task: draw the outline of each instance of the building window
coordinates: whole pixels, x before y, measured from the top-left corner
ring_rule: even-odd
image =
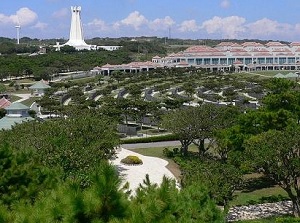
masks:
[[[210,63],[210,58],[204,58],[204,63],[205,65],[209,65]]]
[[[219,63],[219,59],[217,58],[213,58],[212,60],[212,64],[217,65]]]
[[[194,64],[194,59],[188,59],[188,64]]]
[[[290,58],[292,57],[288,58],[288,63],[290,64],[294,64],[295,62],[295,58]]]
[[[225,65],[227,65],[227,59],[225,58],[221,58],[220,60],[220,64]]]
[[[286,62],[286,58],[284,57],[280,57],[279,60],[279,64],[285,64]]]
[[[266,58],[266,63],[269,64],[273,64],[273,58]]]
[[[196,64],[199,65],[203,64],[202,63],[202,59],[201,58],[197,58],[196,60]]]
[[[245,64],[251,64],[252,62],[252,58],[245,58]]]

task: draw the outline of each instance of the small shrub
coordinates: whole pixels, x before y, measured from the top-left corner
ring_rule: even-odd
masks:
[[[179,154],[179,148],[173,148],[173,153],[175,154]]]
[[[29,110],[28,113],[32,118],[35,118],[36,116],[36,111],[34,110]]]
[[[167,157],[168,158],[173,158],[174,156],[174,155],[173,151],[169,150],[171,149],[165,148],[163,150],[163,155]]]
[[[250,201],[247,201],[247,205],[254,205],[259,204],[259,201],[252,200],[248,200]]]
[[[277,202],[284,201],[288,200],[288,198],[280,194],[278,195],[264,196],[260,198],[260,203],[272,203]]]
[[[143,164],[143,162],[139,157],[130,155],[131,156],[128,156],[121,160],[121,163],[129,165],[139,165]]]
[[[9,84],[9,87],[13,87],[15,85],[15,81],[11,81]]]

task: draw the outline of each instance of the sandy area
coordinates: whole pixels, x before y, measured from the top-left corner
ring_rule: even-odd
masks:
[[[166,167],[168,163],[167,161],[159,158],[153,157],[145,156],[123,148],[120,148],[117,154],[117,158],[111,161],[117,168],[121,176],[124,180],[123,184],[129,182],[130,189],[134,192],[138,188],[140,183],[143,183],[145,177],[147,173],[151,182],[159,184],[161,183],[164,175],[170,178],[175,179],[174,175],[169,171]],[[137,156],[143,161],[143,165],[131,166],[122,164],[120,161],[128,155],[132,155]]]

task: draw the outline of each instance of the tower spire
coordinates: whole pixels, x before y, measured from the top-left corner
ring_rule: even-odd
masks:
[[[84,40],[82,23],[81,20],[81,7],[79,6],[72,6],[71,8],[72,18],[71,16],[71,21],[70,36],[69,41],[64,45],[69,45],[74,47],[77,49],[90,49],[91,46],[86,44]]]

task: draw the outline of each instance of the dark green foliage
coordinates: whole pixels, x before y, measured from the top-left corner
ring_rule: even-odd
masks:
[[[75,47],[67,45],[66,45],[62,47],[61,46],[60,51],[63,53],[75,53],[76,51]]]
[[[188,146],[193,142],[198,148],[199,152],[199,156],[203,157],[208,150],[212,147],[214,140],[214,136],[217,131],[223,128],[231,126],[234,122],[239,113],[237,109],[232,107],[227,107],[223,108],[216,105],[210,104],[204,104],[198,107],[190,107],[170,112],[163,117],[162,125],[169,131],[178,136],[178,138],[181,142],[182,145],[181,150],[182,154],[187,155],[188,150]],[[208,141],[207,145],[205,145],[205,141]]]
[[[174,156],[174,152],[172,151],[168,148],[164,148],[163,151],[163,155],[168,158],[173,158]]]
[[[19,125],[11,131],[1,132],[0,137],[2,142],[8,142],[16,147],[23,148],[32,148],[34,151],[34,157],[45,165],[52,168],[57,167],[61,168],[63,172],[63,178],[78,178],[85,182],[89,172],[93,170],[102,159],[107,159],[114,155],[114,148],[119,142],[116,132],[116,124],[109,118],[101,116],[93,111],[79,111],[73,110],[73,115],[66,119],[63,118],[51,121],[41,122],[30,122]]]
[[[161,223],[178,222],[180,223],[205,222],[220,223],[225,221],[219,208],[217,208],[210,198],[206,189],[199,184],[180,190],[175,187],[175,182],[165,177],[161,185],[151,184],[148,175],[144,181],[144,184],[139,186],[135,196],[128,200],[126,195],[120,187],[120,179],[114,167],[103,161],[98,168],[96,168],[91,178],[91,186],[87,188],[81,188],[79,181],[69,180],[58,185],[53,190],[42,193],[38,196],[33,204],[26,204],[22,202],[16,203],[10,212],[4,207],[0,206],[0,220],[7,222],[28,222],[32,223],[45,222],[67,222],[90,223],[94,222],[127,223],[154,222]]]
[[[20,148],[14,149],[9,145],[4,143],[0,147],[0,202],[10,208],[13,203],[17,202],[22,201],[28,204],[34,202],[35,198],[40,192],[53,187],[57,181],[56,176],[51,171],[34,160],[33,151],[27,150],[23,147],[21,150]]]
[[[226,212],[228,211],[229,205],[229,201],[233,199],[233,194],[236,189],[241,185],[242,181],[242,177],[241,172],[232,165],[223,163],[219,161],[213,160],[200,161],[200,160],[196,158],[192,158],[188,159],[183,157],[176,157],[175,160],[180,166],[184,175],[182,180],[183,186],[187,186],[191,185],[195,182],[200,182],[208,188],[211,198],[220,205],[224,206]]]
[[[6,86],[4,84],[0,84],[0,94],[6,92]]]
[[[29,205],[25,206],[22,202],[15,206],[14,212],[10,213],[15,222],[76,222],[80,223],[105,222],[112,222],[117,219],[121,219],[127,216],[129,202],[126,198],[125,194],[119,189],[121,182],[114,167],[104,162],[102,162],[98,169],[97,167],[91,177],[91,187],[84,189],[82,189],[79,182],[73,180],[65,182],[50,192],[42,194],[33,205]]]
[[[36,111],[34,110],[29,110],[28,113],[31,117],[35,118],[36,116]]]
[[[132,212],[131,216],[127,222],[135,223],[142,222],[177,222],[182,223],[203,222],[223,222],[223,218],[219,210],[210,199],[205,188],[199,185],[195,185],[185,188],[180,191],[175,187],[175,183],[168,178],[164,178],[162,184],[158,186],[150,183],[149,176],[146,176],[144,183],[137,191],[136,196],[132,198],[131,211]]]
[[[0,119],[4,117],[6,114],[6,110],[4,108],[0,108]]]
[[[295,216],[299,217],[300,213],[300,165],[300,142],[299,138],[300,132],[300,128],[297,124],[289,127],[283,131],[277,131],[271,130],[252,137],[245,143],[247,149],[246,151],[252,163],[256,168],[260,168],[263,172],[280,185],[287,193],[293,203],[294,213]]]
[[[121,50],[133,52],[138,53],[142,53],[146,54],[151,53],[161,54],[165,54],[166,52],[165,48],[162,45],[162,44],[155,41],[147,42],[149,41],[123,41],[119,43],[123,46]]]
[[[0,68],[1,74],[3,73],[4,77],[8,77],[9,75],[16,76],[26,75],[30,74],[34,74],[35,78],[38,79],[44,78],[45,79],[50,79],[50,75],[68,70],[72,71],[83,70],[89,70],[96,66],[100,66],[107,63],[116,64],[120,64],[127,63],[131,61],[128,52],[122,51],[115,51],[111,52],[103,51],[76,52],[71,53],[55,52],[50,52],[46,54],[33,57],[13,55],[1,56],[0,59]]]

